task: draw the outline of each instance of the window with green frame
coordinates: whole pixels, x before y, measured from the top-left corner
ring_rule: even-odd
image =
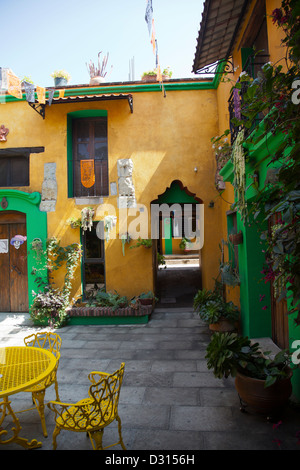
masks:
[[[68,143],[67,149],[68,159],[68,197],[108,196],[109,190],[108,167],[107,117],[107,111],[103,110],[87,110],[70,113],[68,115],[67,127]],[[82,162],[86,162],[87,160],[91,160],[93,165],[94,178],[94,182],[89,188],[82,184]]]

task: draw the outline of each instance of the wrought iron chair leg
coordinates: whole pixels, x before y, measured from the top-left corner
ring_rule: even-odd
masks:
[[[60,401],[58,390],[58,383],[56,378],[55,380],[55,387],[56,397],[56,401],[60,402],[58,401]]]
[[[88,432],[92,445],[94,450],[103,450],[102,442],[103,434],[104,430],[103,429],[99,429],[101,430],[90,432]]]
[[[116,419],[118,423],[118,429],[120,441],[121,446],[123,450],[127,450],[123,441],[121,429],[121,420],[119,416],[117,414]]]
[[[45,406],[44,407],[44,402],[45,390],[44,390],[37,392],[33,392],[32,397],[33,395],[34,402],[40,416],[42,427],[44,437],[48,437],[46,426],[44,410]]]
[[[53,433],[53,450],[56,450],[57,448],[57,443],[56,439],[59,434],[61,429],[57,426],[56,426]]]

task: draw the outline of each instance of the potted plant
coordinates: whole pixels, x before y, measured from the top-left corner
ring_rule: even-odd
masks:
[[[190,250],[190,243],[191,243],[189,239],[185,237],[184,236],[180,242],[179,247],[179,248],[185,251],[186,252]]]
[[[144,246],[146,248],[151,248],[152,246],[152,240],[150,239],[143,239],[140,237],[139,237],[135,245],[134,245],[129,248],[136,248],[142,246]]]
[[[157,75],[158,71],[155,67],[155,69],[144,72],[141,78],[143,82],[144,81],[148,81],[153,82],[157,81]],[[162,72],[162,78],[163,80],[167,80],[172,77],[172,72],[170,69],[170,67],[166,67]]]
[[[142,305],[153,305],[153,302],[158,300],[153,293],[153,292],[150,291],[146,293],[141,293],[138,297],[139,303]]]
[[[90,79],[89,86],[98,85],[104,82],[105,82],[105,78],[107,74],[106,70],[109,54],[108,52],[107,55],[103,57],[102,62],[100,60],[100,56],[102,53],[102,51],[98,53],[98,66],[94,64],[90,59],[90,64],[86,64],[90,77]],[[111,71],[113,67],[114,66],[111,66]]]
[[[40,260],[43,253],[44,253],[42,240],[39,238],[34,238],[31,244],[31,248],[35,254],[36,258]]]
[[[236,329],[239,316],[239,309],[231,302],[225,302],[222,296],[215,291],[203,289],[198,291],[198,292],[194,298],[194,302],[193,304],[195,312],[200,316],[201,320],[208,324],[211,331],[232,331]]]
[[[81,212],[81,224],[83,232],[87,230],[88,229],[91,231],[93,224],[93,219],[95,212],[93,208],[91,207],[85,207]]]
[[[73,229],[77,228],[81,226],[81,218],[71,217],[71,218],[67,220],[67,222]]]
[[[262,352],[258,343],[252,343],[248,337],[240,336],[236,333],[215,332],[208,346],[206,356],[208,369],[213,369],[215,377],[220,378],[235,377],[235,386],[241,401],[241,411],[245,411],[247,405],[256,412],[275,417],[277,414],[287,402],[292,392],[291,380],[292,372],[289,366],[289,357],[286,351],[281,351],[271,359],[270,352]]]
[[[231,263],[229,262],[225,262],[220,264],[220,271],[222,283],[234,287],[240,284],[240,281],[238,273],[236,269],[232,267]]]
[[[70,81],[71,77],[69,73],[63,70],[55,70],[51,75],[52,78],[54,78],[54,81],[55,87],[62,86],[66,86],[69,81]]]
[[[238,233],[234,233],[229,235],[229,239],[232,244],[234,245],[238,245],[243,243],[243,233],[241,231]]]
[[[107,292],[102,288],[90,293],[87,298],[86,306],[91,307],[107,307],[111,308],[115,312],[119,308],[123,308],[127,306],[129,302],[125,296],[121,296],[116,292]]]
[[[68,305],[66,297],[61,291],[50,286],[46,286],[43,291],[35,295],[32,305],[30,309],[30,315],[34,323],[38,325],[48,325],[55,328],[58,328],[65,325],[68,319],[68,315],[66,311],[67,305]]]
[[[141,76],[142,81],[149,81],[153,82],[157,81],[157,72],[154,68],[154,70],[150,70],[143,73],[142,78]]]
[[[131,238],[128,232],[124,234],[123,234],[120,236],[122,245],[122,251],[124,257],[125,255],[125,244],[127,243],[129,244],[131,240]]]

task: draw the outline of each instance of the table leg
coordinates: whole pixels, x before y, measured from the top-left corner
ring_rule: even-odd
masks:
[[[17,418],[10,405],[10,402],[7,397],[4,397],[2,402],[0,402],[0,444],[7,444],[15,442],[16,443],[27,449],[32,449],[41,447],[42,443],[34,439],[30,442],[26,438],[19,437],[19,433],[22,429],[20,425],[19,419]],[[12,427],[10,431],[14,434],[10,437],[5,439],[3,438],[7,435],[9,431],[3,429],[2,424],[6,415],[11,415],[15,427]]]

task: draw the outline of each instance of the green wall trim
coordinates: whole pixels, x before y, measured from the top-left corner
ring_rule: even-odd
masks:
[[[47,235],[47,213],[39,210],[39,206],[41,199],[41,194],[37,192],[29,193],[12,189],[0,189],[0,201],[4,196],[7,200],[8,204],[8,208],[3,210],[0,206],[0,212],[4,212],[6,210],[18,211],[26,214],[27,246],[27,251],[28,255],[27,260],[28,286],[29,309],[33,300],[32,291],[37,291],[37,285],[35,282],[35,278],[32,273],[32,269],[36,266],[36,261],[33,252],[29,249],[34,238],[39,238],[42,240],[44,248],[46,243]],[[39,266],[42,270],[41,273],[47,273],[46,266]]]
[[[70,317],[69,322],[68,320],[68,325],[113,325],[136,324],[141,324],[148,323],[149,319],[148,314],[143,316],[113,317],[94,317],[90,316],[90,317],[85,316],[79,317]]]

